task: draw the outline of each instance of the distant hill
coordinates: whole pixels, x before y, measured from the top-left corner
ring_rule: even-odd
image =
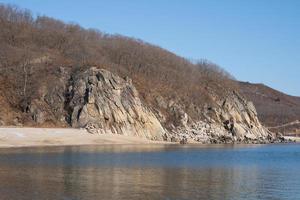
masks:
[[[300,133],[300,97],[291,96],[278,91],[271,88],[265,85],[261,84],[253,84],[246,82],[239,82],[240,92],[248,99],[253,102],[256,107],[258,114],[259,118],[265,126],[269,127],[270,130],[282,132],[286,134],[296,133]]]

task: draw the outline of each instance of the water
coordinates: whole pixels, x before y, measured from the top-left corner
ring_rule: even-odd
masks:
[[[62,147],[42,148],[0,149],[0,200],[21,199],[32,200],[49,199],[78,200],[86,199],[90,200],[99,199],[120,199],[131,200],[148,199],[183,200],[187,199],[222,200],[237,200],[241,199],[250,200],[262,199],[271,200],[295,200],[300,199],[300,144],[287,144],[283,145],[214,145],[208,146],[190,145],[186,146],[174,145],[115,145],[83,147]]]

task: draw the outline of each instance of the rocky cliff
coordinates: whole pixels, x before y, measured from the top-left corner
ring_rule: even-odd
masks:
[[[192,141],[197,141],[203,143],[230,143],[234,142],[251,143],[260,143],[271,142],[275,140],[275,135],[262,126],[258,119],[256,110],[252,102],[249,102],[242,97],[236,92],[232,92],[227,98],[219,100],[216,99],[214,106],[207,106],[204,108],[195,108],[201,111],[203,115],[202,120],[194,120],[184,111],[183,106],[171,104],[168,109],[177,115],[177,126],[171,125],[171,130],[168,134],[168,139],[175,141],[180,141],[184,139]]]
[[[165,133],[165,130],[150,109],[149,109],[140,101],[138,93],[130,78],[123,79],[106,70],[93,68],[74,76],[68,89],[68,95],[67,106],[70,116],[70,122],[73,127],[86,127],[90,132],[97,133],[107,133],[142,136],[154,140],[162,140]]]
[[[39,98],[32,100],[25,109],[35,122],[41,124],[52,119],[56,119],[63,124],[78,128],[87,128],[90,133],[97,134],[109,133],[114,134],[133,135],[143,137],[154,140],[165,140],[177,142],[182,141],[208,143],[230,143],[234,142],[253,143],[261,143],[273,141],[275,137],[265,128],[261,125],[257,117],[257,113],[254,105],[246,100],[236,92],[232,92],[225,98],[214,97],[212,103],[203,107],[196,107],[194,108],[201,117],[196,118],[188,115],[185,111],[186,107],[173,99],[167,101],[162,96],[157,96],[155,105],[148,105],[140,99],[138,91],[134,86],[130,78],[122,78],[106,70],[93,67],[83,71],[69,72],[61,67],[57,76],[51,87],[47,87],[41,86]]]

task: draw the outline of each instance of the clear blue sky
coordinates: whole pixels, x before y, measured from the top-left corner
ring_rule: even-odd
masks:
[[[300,0],[178,0],[84,0],[0,0],[3,3],[10,3],[32,10],[34,14],[43,14],[60,19],[67,22],[75,22],[87,28],[96,28],[107,33],[116,33],[141,39],[167,49],[181,56],[192,59],[205,58],[217,63],[231,73],[239,80],[265,84],[292,95],[300,96]]]

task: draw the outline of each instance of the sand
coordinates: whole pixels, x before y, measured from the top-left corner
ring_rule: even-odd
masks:
[[[170,144],[169,142],[159,141],[152,141],[144,138],[132,136],[119,135],[105,134],[90,134],[84,129],[60,128],[28,128],[2,127],[0,130],[0,148],[19,147],[47,146],[66,146],[75,145],[73,146],[82,145],[95,145],[118,144]],[[295,140],[300,143],[300,137],[290,137],[286,136],[285,138]]]
[[[0,128],[0,148],[14,147],[47,146],[56,146],[79,145],[93,145],[116,144],[146,144],[167,143],[160,141],[153,141],[138,137],[121,135],[101,134],[89,134],[86,130],[82,129],[60,128],[13,128],[9,127],[7,128]]]
[[[298,144],[300,141],[300,137],[290,136],[284,136],[285,139],[290,139],[297,142]]]

